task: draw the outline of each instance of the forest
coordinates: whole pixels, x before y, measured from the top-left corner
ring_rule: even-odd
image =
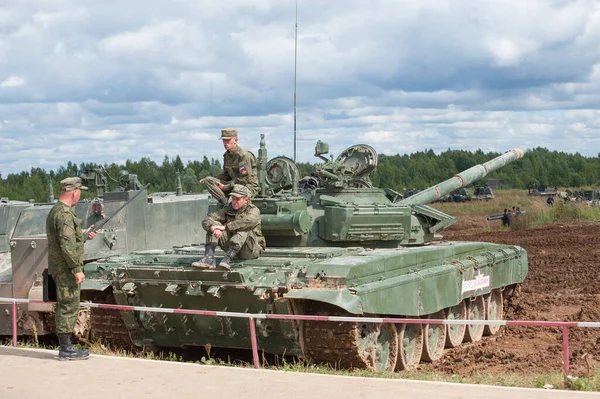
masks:
[[[204,177],[219,174],[223,167],[220,159],[209,159],[205,156],[200,160],[189,161],[185,165],[179,156],[172,158],[165,156],[161,164],[145,157],[137,161],[127,160],[125,165],[84,163],[78,165],[72,162],[50,171],[35,167],[30,170],[4,176],[0,175],[0,197],[16,200],[42,202],[48,201],[50,181],[52,185],[54,198],[58,198],[60,180],[70,176],[76,176],[87,170],[98,168],[104,168],[108,177],[108,189],[113,191],[118,185],[118,177],[123,170],[136,175],[142,184],[150,183],[149,192],[175,191],[177,187],[177,174],[180,173],[183,191],[190,193],[202,192],[205,188],[198,180]],[[536,186],[552,186],[568,188],[598,187],[600,178],[600,157],[591,157],[549,150],[539,147],[527,150],[524,158],[488,175],[486,179],[501,179],[503,188],[524,189]],[[376,187],[388,187],[400,192],[406,189],[424,189],[451,177],[457,173],[498,156],[500,153],[478,151],[448,150],[436,155],[432,149],[407,155],[379,155],[378,168],[370,178]],[[298,163],[301,176],[309,175],[314,165],[310,163]],[[82,198],[90,198],[95,196],[95,190],[82,193]],[[486,183],[482,181],[473,185],[478,185]]]

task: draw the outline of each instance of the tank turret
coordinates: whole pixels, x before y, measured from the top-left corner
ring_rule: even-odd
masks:
[[[419,192],[405,199],[398,199],[402,196],[391,189],[374,188],[369,177],[377,168],[377,153],[372,147],[364,144],[352,146],[341,153],[336,160],[328,160],[324,155],[328,153],[328,145],[320,140],[315,147],[315,155],[326,162],[316,166],[312,175],[303,179],[301,185],[302,197],[297,198],[291,190],[296,186],[293,176],[298,174],[297,169],[291,160],[281,156],[268,162],[266,177],[260,181],[262,195],[252,200],[261,209],[263,232],[269,246],[325,246],[334,245],[351,246],[358,245],[370,247],[408,245],[421,245],[433,239],[434,234],[455,223],[455,218],[426,205],[433,202],[459,188],[469,185],[490,173],[524,156],[522,150],[514,149],[486,163],[472,167],[443,182]],[[290,203],[289,207],[278,207],[281,202]],[[309,199],[306,204],[302,198]],[[261,149],[265,146],[262,139]]]

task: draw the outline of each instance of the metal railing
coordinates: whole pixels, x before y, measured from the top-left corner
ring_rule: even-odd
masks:
[[[575,322],[541,321],[503,320],[459,320],[408,318],[369,317],[320,316],[310,315],[263,314],[203,310],[166,308],[105,304],[86,302],[81,302],[80,307],[99,308],[126,311],[136,311],[190,315],[244,318],[249,319],[249,329],[250,333],[254,368],[260,368],[256,330],[255,319],[294,320],[380,323],[434,325],[474,325],[507,326],[554,327],[562,328],[563,373],[566,385],[570,365],[569,352],[569,328],[575,327],[590,328],[600,328],[600,322]],[[0,303],[12,303],[12,337],[13,346],[17,347],[17,304],[42,304],[53,305],[55,302],[47,302],[37,299],[26,299],[4,298],[0,297]]]

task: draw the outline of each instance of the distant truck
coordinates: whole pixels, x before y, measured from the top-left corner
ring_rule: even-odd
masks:
[[[494,194],[492,188],[487,185],[483,185],[485,186],[480,186],[476,188],[475,189],[474,194],[472,198],[476,200],[490,200],[494,198]]]
[[[464,187],[455,190],[450,193],[446,196],[441,197],[439,201],[440,202],[456,202],[463,203],[461,202],[471,201],[471,196],[468,189]]]

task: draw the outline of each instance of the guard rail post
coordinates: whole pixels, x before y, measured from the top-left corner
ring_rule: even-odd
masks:
[[[569,354],[569,336],[568,338],[569,333],[568,326],[562,326],[563,338],[563,361],[564,383],[564,387],[566,388],[568,383],[569,367],[569,361],[570,363]]]
[[[255,325],[255,321],[253,317],[249,317],[249,324],[251,340],[253,359],[254,368],[256,369],[260,368],[258,353],[257,341]]]
[[[12,301],[12,335],[13,335],[12,339],[13,343],[13,347],[17,348],[17,310],[16,301]]]

